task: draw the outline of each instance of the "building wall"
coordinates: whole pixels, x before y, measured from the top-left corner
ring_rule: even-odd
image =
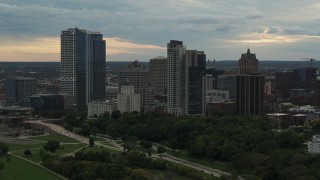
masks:
[[[237,100],[237,76],[235,75],[220,75],[218,76],[217,85],[217,89],[220,90],[225,91],[229,91],[229,96],[230,100],[236,102]]]
[[[30,107],[34,108],[37,111],[48,111],[63,110],[64,108],[64,97],[63,95],[53,94],[39,94],[41,95],[37,95],[30,97]]]
[[[150,59],[150,65],[149,74],[151,86],[152,87],[154,88],[155,95],[166,95],[167,91],[167,58],[162,57],[158,57],[156,58]]]
[[[263,104],[264,102],[264,91],[265,77],[261,75],[238,75],[237,78],[237,101],[238,113],[241,114],[258,114],[262,115],[264,112]]]
[[[110,114],[114,111],[116,110],[116,104],[112,102],[95,102],[93,101],[88,103],[88,117],[92,117],[96,115],[98,116],[102,115],[106,112],[109,112]]]
[[[5,81],[6,91],[6,104],[8,105],[12,105],[29,106],[30,104],[29,99],[32,95],[37,94],[37,82],[36,80],[32,78],[22,77],[17,77],[13,78],[10,78]]]
[[[182,115],[183,102],[182,97],[182,91],[184,75],[182,69],[184,66],[183,55],[185,52],[185,46],[184,46],[182,41],[171,40],[167,45],[167,55],[168,59],[167,70],[168,76],[167,81],[168,79],[168,86],[167,84],[168,90],[167,103],[168,113],[178,115]]]
[[[117,99],[117,110],[118,110],[122,113],[127,112],[131,112],[135,111],[140,112],[141,110],[141,106],[140,101],[141,99],[140,94],[136,94],[134,91],[134,86],[121,86],[121,92],[118,94]]]
[[[258,74],[258,67],[259,63],[257,57],[256,59],[256,55],[251,53],[249,48],[247,51],[247,53],[241,55],[241,59],[240,57],[238,64],[239,70],[239,74]]]

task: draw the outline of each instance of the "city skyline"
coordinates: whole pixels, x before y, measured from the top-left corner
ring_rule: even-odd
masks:
[[[301,58],[312,58],[319,59],[320,27],[320,16],[318,12],[320,8],[320,2],[313,0],[302,1],[292,0],[260,2],[256,0],[244,0],[238,1],[232,0],[225,2],[202,0],[179,0],[171,1],[165,0],[154,2],[143,0],[135,1],[123,0],[107,2],[101,0],[87,1],[55,1],[51,0],[45,1],[34,0],[26,2],[19,0],[0,0],[1,27],[0,34],[1,39],[0,46],[0,61],[60,61],[60,40],[59,35],[62,30],[71,27],[76,27],[98,31],[105,35],[107,47],[107,61],[131,61],[135,59],[142,61],[148,61],[154,57],[161,56],[166,56],[166,43],[171,39],[183,41],[188,49],[200,49],[206,52],[208,59],[225,60],[238,60],[240,54],[245,51],[248,47],[257,54],[259,60],[301,60]]]

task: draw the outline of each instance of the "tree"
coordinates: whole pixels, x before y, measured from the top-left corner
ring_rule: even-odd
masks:
[[[53,153],[57,150],[55,149],[59,149],[60,147],[60,142],[53,140],[51,140],[47,142],[43,148],[47,151],[49,151]]]
[[[158,146],[157,151],[159,153],[165,153],[166,151],[166,149],[164,147],[160,146]]]
[[[4,143],[0,142],[0,155],[1,157],[7,154],[8,152],[8,146]]]
[[[29,149],[27,149],[24,151],[24,155],[29,156],[33,155],[32,154],[31,150]]]
[[[152,143],[146,140],[142,140],[141,139],[140,144],[143,148],[148,149],[152,147]]]
[[[111,117],[114,119],[119,119],[121,116],[121,112],[118,110],[116,110],[112,112]]]
[[[92,137],[90,137],[89,142],[89,146],[92,147],[94,146],[94,138]]]

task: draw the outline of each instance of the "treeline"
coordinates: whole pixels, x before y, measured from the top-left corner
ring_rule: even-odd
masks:
[[[114,112],[110,115],[107,113],[96,119],[89,120],[67,116],[66,121],[66,127],[72,127],[77,126],[82,129],[78,132],[86,135],[100,133],[109,135],[126,140],[130,137],[135,137],[141,140],[146,140],[163,144],[173,149],[185,150],[193,157],[210,161],[220,161],[225,162],[230,170],[238,174],[259,177],[263,179],[320,179],[320,174],[317,167],[320,167],[320,162],[318,157],[313,157],[306,152],[306,148],[303,143],[311,138],[311,135],[320,129],[319,123],[314,126],[314,130],[306,131],[302,128],[293,129],[281,132],[272,130],[272,125],[265,117],[246,116],[230,115],[211,118],[191,117],[176,117],[168,114],[148,113],[129,113],[119,114],[119,112]]]
[[[88,151],[80,150],[82,151],[76,152],[74,156],[69,156],[60,158],[53,153],[42,151],[40,152],[44,166],[72,180],[85,180],[108,179],[116,179],[114,180],[123,179],[152,179],[156,178],[152,171],[152,170],[163,171],[164,175],[166,171],[170,179],[172,179],[170,171],[176,173],[182,176],[188,177],[192,179],[202,179],[202,177],[194,170],[183,166],[170,164],[163,160],[159,159],[158,160],[149,158],[143,153],[135,152],[126,152],[119,154],[111,154],[103,150],[100,152]]]

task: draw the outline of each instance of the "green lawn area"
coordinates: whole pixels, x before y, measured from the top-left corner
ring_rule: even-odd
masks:
[[[49,135],[41,136],[37,136],[29,138],[30,139],[45,141],[54,140],[59,141],[61,143],[78,143],[78,141],[74,139],[58,134],[51,134]]]
[[[37,144],[8,144],[9,148],[9,151],[23,150],[42,147],[46,144],[44,143],[39,143]]]
[[[24,155],[24,150],[19,151],[15,152],[14,153],[14,154],[22,157],[32,161],[36,163],[37,163],[41,162],[41,158],[39,153],[41,148],[37,149],[32,149],[31,151],[32,155],[30,156],[28,156]]]
[[[171,155],[188,161],[195,163],[212,168],[218,169],[224,171],[228,171],[224,163],[218,162],[211,162],[207,160],[194,158],[195,157],[190,157],[186,152],[180,151],[176,151],[174,154],[172,151],[168,150],[166,152]]]
[[[11,156],[10,158],[10,162],[5,162],[5,166],[3,170],[1,176],[3,177],[0,179],[9,180],[44,180],[42,179],[51,180],[59,180],[63,179],[59,177],[58,176],[47,171],[46,170],[31,163],[16,157]]]
[[[67,144],[61,145],[61,144],[59,145],[63,147],[63,149],[58,149],[55,153],[59,155],[61,155],[71,153],[86,146],[86,144],[85,143],[82,143],[78,144]]]
[[[100,151],[104,150],[110,153],[111,154],[118,154],[122,152],[118,151],[106,148],[102,148],[98,146],[90,147],[88,146],[87,148],[86,146],[84,152],[92,151],[96,151],[94,152],[99,151]]]

